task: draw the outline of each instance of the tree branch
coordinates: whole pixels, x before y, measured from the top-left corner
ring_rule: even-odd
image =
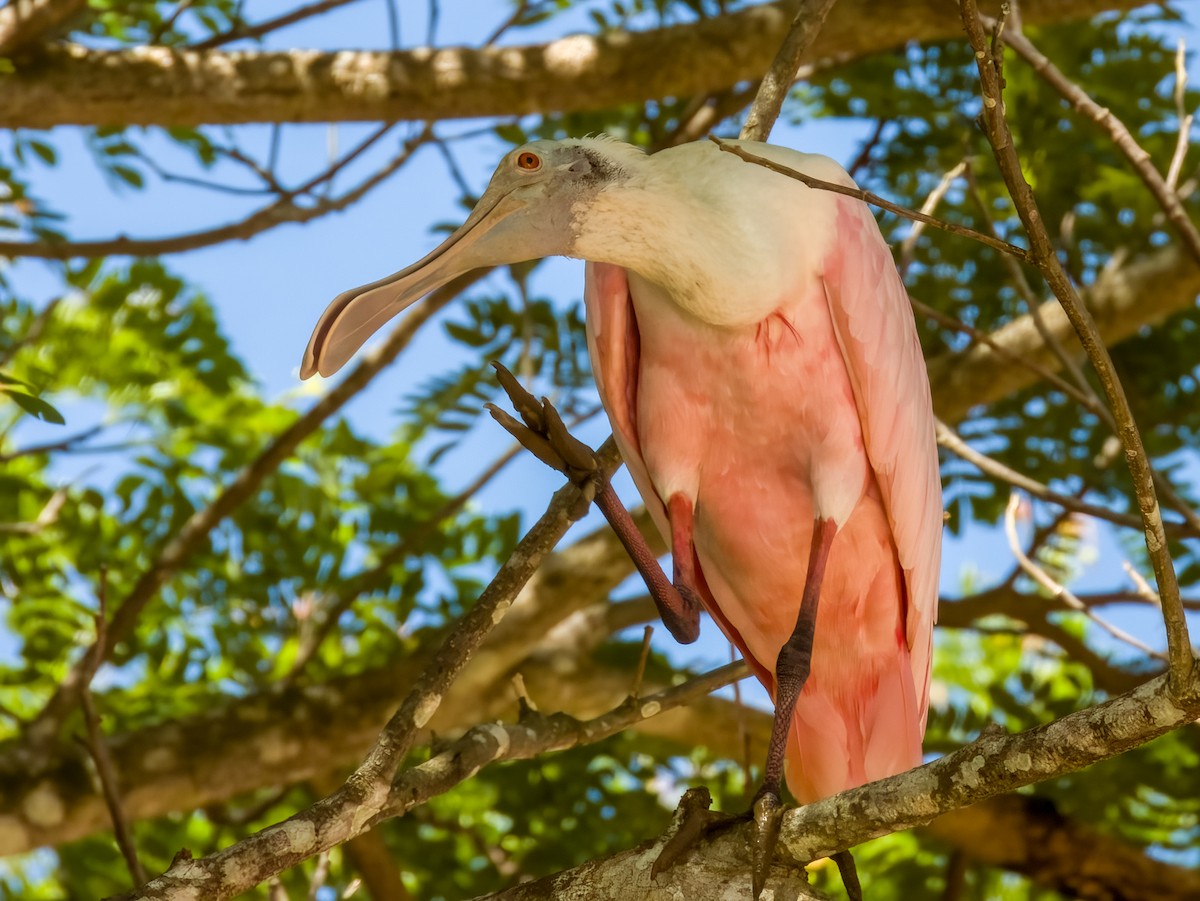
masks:
[[[117,606],[100,648],[101,659],[107,658],[117,643],[130,634],[137,618],[165,582],[174,575],[203,544],[217,524],[253,495],[259,485],[293,453],[302,441],[360,391],[401,353],[422,325],[467,287],[486,274],[486,270],[477,270],[455,280],[432,294],[408,314],[382,344],[311,408],[271,441],[259,456],[240,472],[210,504],[194,513],[162,549],[149,569],[140,577],[122,603]],[[83,683],[90,650],[70,671],[27,732],[25,738],[36,758],[37,748],[53,740],[67,714],[74,707]]]
[[[1062,266],[1052,242],[1044,226],[1033,192],[1026,180],[1005,115],[1000,61],[991,50],[974,0],[961,0],[961,12],[969,41],[974,49],[982,88],[983,106],[981,117],[997,163],[1029,239],[1037,267],[1062,306],[1099,379],[1122,441],[1144,528],[1147,551],[1157,579],[1168,640],[1171,680],[1179,692],[1192,685],[1193,655],[1176,575],[1170,556],[1150,464],[1126,396],[1097,326]],[[999,43],[998,33],[991,49]]]
[[[784,814],[777,858],[797,866],[890,833],[923,825],[946,813],[1028,785],[1081,769],[1119,754],[1188,723],[1200,715],[1200,703],[1195,680],[1177,695],[1165,674],[1117,698],[1028,731],[1012,735],[987,733],[970,745],[919,768],[821,800]],[[492,896],[497,899],[588,898],[658,899],[664,897],[649,879],[650,865],[661,849],[661,839]],[[667,875],[678,870],[709,880],[733,878],[737,871],[728,862],[736,860],[745,879],[749,824],[736,826],[691,850]],[[610,886],[620,886],[620,894],[614,894]],[[1194,699],[1183,703],[1176,696]]]
[[[0,10],[0,57],[9,57],[29,48],[45,39],[87,8],[87,0],[12,0]]]
[[[742,140],[764,142],[768,139],[803,59],[819,33],[836,0],[801,0],[787,34],[766,74],[761,80],[753,103],[740,134]]]
[[[708,94],[760,78],[786,34],[796,5],[779,1],[685,24],[641,32],[616,30],[597,36],[578,35],[526,47],[438,48],[395,52],[339,51],[235,52],[175,50],[151,46],[111,52],[77,47],[47,47],[39,59],[0,79],[6,101],[0,109],[0,127],[48,128],[57,125],[153,124],[167,126],[263,122],[382,121],[508,116],[602,108],[664,97]],[[873,0],[845,0],[834,7],[807,59],[858,58],[912,42],[957,38],[961,29],[952,6],[919,0],[895,0],[881,16]],[[1025,18],[1033,24],[1071,20],[1141,5],[1142,0],[1030,0]]]
[[[302,224],[347,208],[359,200],[406,164],[415,150],[431,137],[428,127],[416,138],[406,143],[402,152],[380,169],[337,197],[315,196],[310,193],[317,187],[328,182],[350,162],[383,136],[390,126],[385,126],[323,172],[296,189],[288,191],[271,203],[241,221],[222,226],[162,238],[140,239],[125,237],[87,241],[0,241],[0,256],[63,260],[112,256],[153,256],[190,251],[233,240],[247,240],[274,227],[288,223]],[[311,204],[303,205],[296,201],[305,195],[312,198]]]
[[[1189,901],[1200,896],[1200,871],[1178,866],[1153,858],[1146,850],[1060,814],[1049,799],[1013,794],[996,798],[944,815],[926,826],[923,831],[960,850],[979,863],[1022,873],[1038,884],[1072,897],[1122,899],[1126,901]]]

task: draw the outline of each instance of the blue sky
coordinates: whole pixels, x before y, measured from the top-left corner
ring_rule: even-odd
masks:
[[[346,212],[324,217],[306,226],[281,226],[252,239],[165,258],[167,265],[205,292],[217,307],[226,333],[268,396],[289,397],[300,407],[323,388],[319,379],[300,384],[296,369],[313,324],[330,299],[347,287],[373,280],[416,260],[440,240],[430,223],[460,220],[464,212],[454,203],[458,193],[438,152],[426,148],[396,176]],[[158,236],[224,223],[257,204],[177,185],[153,183],[148,191],[113,190],[96,170],[78,133],[60,128],[53,135],[63,163],[38,184],[38,193],[52,206],[69,214],[72,237]],[[464,357],[435,327],[427,326],[411,350],[346,408],[358,427],[382,437],[394,427],[398,402],[413,387]],[[373,1],[356,4],[269,37],[267,47],[388,47],[386,6]],[[952,593],[964,573],[977,573],[984,582],[1007,575],[1013,559],[999,531],[974,526],[946,546],[942,587]],[[298,181],[326,165],[332,144],[344,150],[375,129],[375,125],[288,126],[281,159],[285,173]],[[540,513],[560,478],[526,456],[479,496],[478,503],[488,509],[521,508],[531,518]],[[779,125],[773,141],[848,162],[871,123],[821,120],[798,127]],[[507,4],[442,0],[437,42],[476,44],[509,12]],[[489,463],[500,443],[497,428],[488,421],[438,465],[439,472],[451,487],[464,485]],[[1097,563],[1086,570],[1076,586],[1081,591],[1126,584],[1119,567],[1124,555],[1107,527],[1093,529]],[[535,271],[533,291],[573,303],[582,295],[582,263],[555,259]],[[701,642],[687,650],[676,649],[662,628],[655,641],[679,662],[723,663],[728,657],[728,645],[709,622]],[[495,140],[466,144],[458,159],[467,180],[481,190],[506,145]],[[16,284],[44,300],[52,298],[58,284],[44,263],[20,262],[12,272]],[[588,26],[584,9],[515,35],[512,42],[532,42]],[[401,39],[404,47],[424,43],[428,4],[401,3]],[[336,182],[345,187],[392,154],[409,126],[405,126]],[[1161,625],[1144,611],[1110,611],[1112,618],[1158,644]],[[265,151],[270,132],[265,126],[238,129],[239,140],[247,150]],[[151,135],[148,146],[161,149],[164,163],[186,171],[187,160],[175,147]],[[293,4],[251,2],[246,14],[263,20],[291,8]],[[21,433],[29,442],[56,435],[50,426],[25,424]],[[452,122],[439,126],[440,134],[451,135],[478,129],[480,122]],[[597,444],[608,431],[598,422],[581,436]],[[619,479],[618,488],[631,503],[636,497],[626,477]],[[580,533],[597,521],[594,516],[577,529]],[[212,177],[236,174],[219,168]]]

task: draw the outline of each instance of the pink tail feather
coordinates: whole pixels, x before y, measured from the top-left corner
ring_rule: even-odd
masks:
[[[923,718],[919,712],[908,649],[903,643],[893,654],[876,658],[861,678],[851,685],[823,686],[811,679],[797,702],[788,740],[786,774],[788,787],[801,803],[808,803],[862,784],[902,772],[922,763]]]

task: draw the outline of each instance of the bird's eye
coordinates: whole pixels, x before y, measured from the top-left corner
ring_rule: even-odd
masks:
[[[541,159],[536,153],[529,151],[524,151],[518,155],[516,162],[517,167],[525,171],[533,172],[541,168],[542,163]]]

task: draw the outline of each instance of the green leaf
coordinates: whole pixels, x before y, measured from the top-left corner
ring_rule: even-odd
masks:
[[[65,420],[61,413],[51,405],[38,397],[8,388],[0,388],[0,393],[5,393],[19,406],[31,415],[50,423],[64,425]]]

